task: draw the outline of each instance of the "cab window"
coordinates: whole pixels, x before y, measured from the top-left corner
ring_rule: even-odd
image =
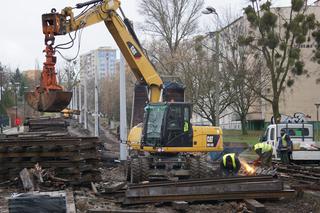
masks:
[[[284,128],[280,129],[283,130],[288,133],[290,137],[302,137],[302,136],[306,137],[310,137],[309,133],[310,135],[310,133],[308,128]]]
[[[267,141],[268,139],[269,130],[268,128],[265,132],[265,133],[262,138],[262,141]]]
[[[183,125],[182,123],[183,119],[182,120],[183,112],[183,108],[178,106],[173,106],[171,107],[170,107],[168,119],[168,129],[170,129],[181,130]]]
[[[275,138],[274,137],[275,129],[273,127],[270,132],[270,140],[274,140]]]

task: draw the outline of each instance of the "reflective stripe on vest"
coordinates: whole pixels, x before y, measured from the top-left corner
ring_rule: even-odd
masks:
[[[258,143],[254,145],[254,149],[255,151],[260,148],[262,149],[262,153],[264,153],[272,150],[272,146],[270,144],[262,143]]]
[[[285,133],[282,137],[282,147],[287,147],[286,135]]]
[[[232,164],[234,169],[236,168],[235,155],[235,153],[229,153],[231,154],[227,154],[223,156],[223,164],[226,168],[226,159],[229,155],[230,156],[232,160]]]

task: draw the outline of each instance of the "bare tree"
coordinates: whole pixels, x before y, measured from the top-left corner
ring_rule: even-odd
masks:
[[[106,114],[108,119],[115,121],[119,121],[120,117],[120,86],[119,88],[120,74],[118,69],[114,74],[105,76],[100,83],[100,106],[99,108],[102,113]],[[133,93],[134,89],[134,85],[136,81],[135,77],[130,69],[127,66],[126,73],[126,95],[127,101],[126,99],[127,105],[127,121],[130,121],[132,106]]]
[[[57,74],[58,82],[61,84],[65,85],[66,89],[66,90],[71,91],[74,86],[78,83],[80,71],[79,70],[81,69],[77,69],[77,61],[75,60],[73,61],[65,61],[64,67],[63,68],[58,70]]]
[[[232,98],[232,104],[230,105],[233,111],[237,113],[240,119],[242,128],[242,134],[247,134],[247,120],[246,118],[249,112],[250,107],[257,101],[258,95],[254,92],[260,89],[262,80],[261,71],[263,66],[261,54],[248,46],[241,46],[238,41],[239,36],[244,35],[248,32],[242,22],[242,18],[232,22],[228,21],[229,24],[220,32],[221,38],[221,44],[220,51],[222,64],[221,77],[221,81],[223,81],[226,86],[224,87]]]
[[[100,102],[101,106],[100,111],[106,114],[108,119],[113,120],[119,120],[120,111],[119,86],[119,74],[118,72],[114,75],[109,75],[105,78],[103,80],[101,83],[101,87]]]
[[[156,52],[166,51],[166,57],[162,54],[153,54],[153,60],[155,60],[162,64],[166,64],[166,66],[160,66],[165,69],[158,70],[170,75],[175,74],[176,70],[176,66],[178,63],[176,59],[176,54],[182,41],[188,38],[196,32],[198,28],[198,23],[197,21],[203,4],[203,0],[141,0],[140,8],[141,14],[144,14],[145,20],[142,28],[153,36],[155,36],[157,41],[165,45]]]
[[[203,44],[204,37],[199,36],[192,40],[184,42],[180,50],[180,61],[179,68],[184,71],[183,80],[187,86],[186,95],[192,100],[193,104],[193,111],[201,117],[207,119],[212,125],[216,125],[216,116],[220,116],[225,109],[231,104],[232,97],[227,93],[228,89],[226,87],[229,85],[224,82],[216,82],[216,79],[214,75],[214,70],[216,67],[212,61],[212,52],[206,48]],[[216,93],[215,89],[216,87],[215,83],[219,83],[220,88],[219,101],[219,108],[217,113],[216,109]]]

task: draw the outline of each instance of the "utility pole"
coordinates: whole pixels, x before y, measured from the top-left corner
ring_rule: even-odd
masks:
[[[126,147],[127,135],[127,121],[126,102],[126,88],[125,69],[125,60],[122,54],[120,54],[120,161],[126,161],[127,159],[127,151]]]
[[[88,115],[87,117],[88,113],[87,113],[88,111],[87,95],[88,92],[87,89],[87,75],[88,74],[84,73],[84,114],[83,112],[84,116],[84,129],[88,129]]]
[[[78,108],[78,96],[77,83],[74,87],[74,93],[75,91],[74,96],[74,106],[73,110],[77,110]],[[77,119],[77,115],[75,115],[76,120]]]
[[[79,115],[79,122],[81,125],[82,121],[82,113],[83,115],[82,108],[82,86],[80,82],[78,87],[79,95],[79,110],[80,114]]]
[[[220,32],[218,29],[220,21],[219,23],[219,17],[214,7],[208,6],[202,13],[207,15],[211,14],[216,15],[217,21],[217,29],[216,31],[209,34],[211,39],[212,39],[212,46],[214,50],[215,48],[215,52],[216,58],[215,56],[214,76],[214,91],[215,89],[214,94],[215,104],[214,109],[216,114],[215,117],[215,126],[219,126],[219,118],[220,112],[219,114],[220,103],[219,99],[220,95],[220,76],[219,78],[220,72],[220,53],[219,42]]]
[[[215,36],[215,41],[216,55],[216,59],[215,76],[215,104],[216,118],[215,116],[216,121],[215,122],[216,126],[219,126],[219,119],[220,111],[219,113],[220,103],[219,99],[220,97],[220,77],[219,79],[220,71],[220,55],[219,40],[220,34],[219,36],[219,31],[216,31]],[[218,18],[218,15],[217,16]]]
[[[317,110],[317,125],[316,123],[317,129],[317,140],[319,140],[319,109],[320,103],[316,103],[315,105]]]
[[[23,117],[24,121],[26,117],[26,109],[25,98],[23,98]],[[28,87],[24,87],[24,92],[27,88],[28,90]]]
[[[0,98],[2,107],[4,108],[3,105],[3,97],[2,93],[3,85],[3,72],[4,74],[2,66],[0,66],[0,76],[1,74],[0,81]],[[0,125],[1,135],[3,132],[3,125],[4,121],[3,120],[3,116],[1,112],[0,117]]]
[[[73,109],[74,107],[74,98],[75,92],[74,94],[74,89],[72,86],[72,96],[70,109]]]
[[[72,86],[72,96],[71,101],[69,105],[69,108],[72,109],[74,108],[74,98],[75,92],[74,94],[74,89]]]
[[[95,137],[99,137],[99,115],[98,102],[99,104],[98,95],[98,69],[95,69],[95,77],[94,75],[95,80],[94,84],[95,92],[95,100],[94,98],[95,102],[94,104],[95,108],[95,113],[94,111],[95,116],[93,117],[95,117],[94,128],[95,126],[94,131],[94,135]]]
[[[15,121],[17,129],[17,132],[19,132],[20,128],[20,121],[17,119],[19,119],[18,116],[18,92],[20,83],[18,82],[16,82],[15,85],[15,96],[16,108],[15,117]]]

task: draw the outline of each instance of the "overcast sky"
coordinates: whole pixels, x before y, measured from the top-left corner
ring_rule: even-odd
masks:
[[[5,1],[1,1],[0,24],[1,28],[0,33],[0,62],[5,65],[9,66],[13,69],[17,67],[22,70],[33,69],[36,67],[37,61],[41,69],[44,58],[42,51],[44,48],[44,36],[42,33],[41,18],[41,14],[50,12],[51,8],[55,7],[58,11],[67,6],[73,6],[77,3],[85,1],[81,0],[18,0],[12,1],[9,0]],[[80,54],[102,46],[110,46],[116,48],[116,45],[103,23],[102,23],[83,29],[81,44]],[[234,14],[241,14],[242,8],[248,4],[248,0],[205,0],[206,5],[210,5],[216,8],[218,13],[225,13],[225,10],[232,10]],[[128,17],[135,23],[143,22],[143,16],[138,12],[138,8],[140,0],[121,0],[122,7]],[[200,25],[204,32],[208,29],[208,18],[202,18]],[[64,53],[67,56],[72,57],[76,55],[77,48],[77,44],[72,50]],[[290,0],[279,0],[275,2],[280,5],[286,5]],[[59,65],[63,64],[63,60],[58,56]],[[56,43],[61,42],[61,39],[66,39],[67,35],[63,38],[59,38]]]

